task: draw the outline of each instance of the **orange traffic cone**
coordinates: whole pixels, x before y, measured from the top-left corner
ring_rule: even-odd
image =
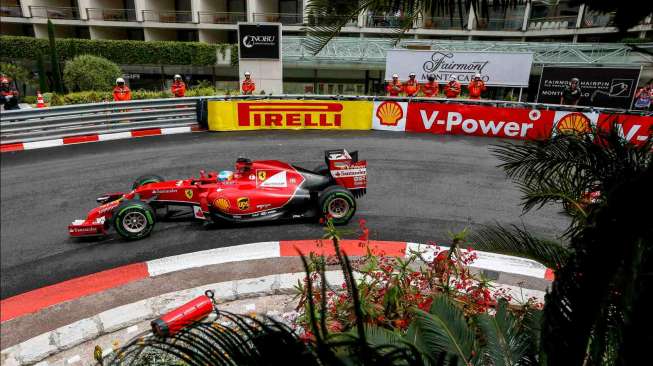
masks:
[[[45,106],[45,105],[44,101],[43,96],[40,91],[37,91],[37,108],[44,108]]]

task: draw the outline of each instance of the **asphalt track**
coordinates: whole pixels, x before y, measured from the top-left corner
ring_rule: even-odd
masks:
[[[318,224],[309,222],[222,228],[186,220],[159,222],[148,239],[132,242],[123,241],[114,234],[103,240],[73,240],[68,238],[67,226],[72,220],[83,218],[95,204],[95,197],[101,193],[128,190],[134,178],[145,173],[155,173],[171,179],[198,175],[199,169],[212,170],[231,169],[237,156],[247,156],[253,159],[279,159],[312,169],[323,162],[323,150],[343,147],[349,150],[360,150],[359,158],[368,160],[369,189],[367,195],[360,200],[356,217],[348,227],[356,229],[358,217],[367,219],[372,239],[422,242],[433,241],[447,243],[449,232],[496,222],[523,225],[533,232],[548,237],[559,235],[566,227],[569,219],[556,207],[548,207],[522,216],[519,191],[496,166],[499,162],[489,151],[488,147],[501,141],[489,138],[394,133],[373,131],[349,132],[304,131],[300,132],[197,133],[93,143],[1,154],[1,240],[0,249],[1,295],[3,299],[29,290],[129,263],[212,248],[259,241],[316,238],[324,233]]]

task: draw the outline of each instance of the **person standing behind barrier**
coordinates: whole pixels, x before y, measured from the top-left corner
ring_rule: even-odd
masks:
[[[4,106],[4,110],[14,110],[19,109],[19,103],[18,98],[19,94],[16,88],[12,86],[9,78],[4,75],[0,76],[0,104]]]
[[[125,80],[122,78],[117,78],[116,81],[116,85],[113,90],[113,93],[114,101],[130,101],[131,99],[131,92],[128,86],[126,85],[125,84]]]
[[[174,97],[183,97],[185,96],[186,86],[181,77],[178,73],[174,77],[173,83],[171,87],[171,91]]]
[[[423,93],[425,97],[432,97],[436,96],[439,92],[439,87],[438,83],[435,82],[435,76],[431,74],[427,76],[428,82],[424,84],[422,84],[422,93]]]
[[[455,75],[451,75],[450,77],[450,81],[446,84],[444,88],[445,97],[454,99],[458,97],[461,92],[461,86],[457,79]]]
[[[253,80],[252,81],[250,72],[245,72],[244,77],[245,75],[245,78],[242,83],[242,94],[245,95],[252,95],[255,89],[255,84]]]
[[[649,81],[645,86],[638,90],[636,94],[635,93],[635,98],[634,109],[643,110],[650,110],[652,104],[653,94],[653,80],[649,80]]]
[[[481,76],[479,73],[475,74],[475,75],[473,79],[468,86],[469,94],[469,99],[480,99],[481,97],[481,93],[487,89],[484,82],[482,81]]]
[[[411,72],[409,75],[409,79],[404,85],[404,91],[406,96],[409,97],[416,97],[420,89],[420,85],[419,82],[414,78],[416,78],[416,74]]]
[[[392,77],[392,81],[389,82],[386,87],[387,95],[390,96],[399,96],[400,93],[403,92],[403,88],[402,84],[399,80],[397,74],[393,74]]]
[[[570,81],[570,85],[564,88],[560,100],[560,104],[565,105],[577,105],[581,97],[581,90],[579,87],[579,78],[572,78]]]

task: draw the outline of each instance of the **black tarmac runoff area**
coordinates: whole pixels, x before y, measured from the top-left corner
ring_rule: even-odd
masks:
[[[563,232],[569,221],[559,207],[549,207],[523,215],[520,204],[520,192],[497,165],[500,161],[490,153],[489,146],[505,142],[491,138],[409,134],[373,131],[347,132],[301,131],[212,133],[206,132],[91,143],[1,154],[1,298],[5,298],[61,281],[127,264],[184,253],[253,242],[320,238],[324,230],[317,222],[305,222],[232,227],[219,227],[186,219],[158,222],[151,236],[141,241],[123,241],[114,233],[102,240],[75,240],[68,237],[67,225],[76,219],[83,219],[94,206],[96,196],[107,192],[128,191],[136,177],[151,172],[169,180],[198,176],[201,169],[208,171],[232,170],[237,157],[244,156],[254,159],[278,159],[311,169],[323,163],[325,149],[344,148],[350,151],[359,150],[359,159],[368,161],[368,194],[358,200],[358,210],[348,229],[358,229],[358,219],[365,218],[373,239],[420,242],[434,241],[447,246],[450,231],[456,232],[468,227],[472,230],[484,224],[517,224],[545,237],[553,238]]]

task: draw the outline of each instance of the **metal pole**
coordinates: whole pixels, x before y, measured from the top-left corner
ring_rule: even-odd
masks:
[[[519,89],[519,93],[518,102],[521,102],[522,100],[522,95],[523,89],[521,86]]]

